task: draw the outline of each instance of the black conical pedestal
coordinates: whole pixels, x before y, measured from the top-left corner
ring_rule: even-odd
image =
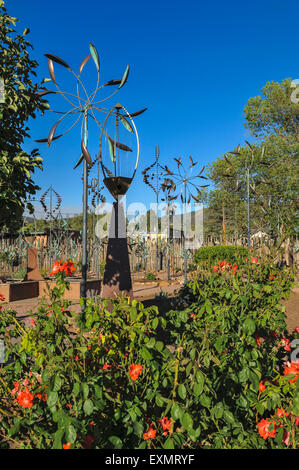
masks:
[[[101,295],[102,298],[112,298],[118,296],[124,296],[133,298],[133,293],[127,242],[126,233],[126,222],[123,205],[121,202],[114,202],[109,232],[109,237],[106,257],[106,261]]]

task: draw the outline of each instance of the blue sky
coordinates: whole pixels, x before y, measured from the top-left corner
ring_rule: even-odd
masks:
[[[258,95],[267,81],[281,81],[286,77],[299,78],[299,19],[299,5],[297,0],[223,1],[206,2],[191,0],[182,1],[172,0],[133,0],[108,2],[92,0],[52,0],[46,4],[36,0],[7,0],[6,5],[10,14],[21,20],[17,27],[21,34],[26,26],[31,30],[28,38],[34,46],[32,57],[39,62],[38,74],[39,78],[48,77],[47,59],[42,55],[47,52],[60,56],[77,71],[83,57],[89,54],[88,41],[94,43],[99,51],[103,81],[121,77],[127,64],[131,65],[127,85],[108,103],[112,106],[119,101],[131,112],[147,107],[147,112],[135,119],[141,142],[140,162],[136,177],[128,193],[127,202],[141,201],[149,205],[154,195],[142,182],[141,171],[154,160],[155,145],[160,144],[161,160],[169,165],[171,157],[192,158],[205,165],[250,137],[244,126],[243,109],[250,97]],[[80,130],[77,126],[68,136],[53,143],[49,149],[46,144],[38,144],[44,161],[44,170],[36,173],[35,180],[42,188],[38,197],[52,184],[56,191],[61,194],[64,207],[80,209],[82,199],[81,182],[81,169],[72,170],[80,154]],[[30,122],[31,139],[25,143],[28,151],[38,145],[33,140],[47,136],[56,116],[48,114]],[[93,157],[98,148],[99,133],[95,128],[90,134],[90,151]],[[91,63],[88,70],[88,77],[96,77]],[[63,74],[61,83],[65,84],[71,76]],[[57,76],[62,72],[57,67]]]

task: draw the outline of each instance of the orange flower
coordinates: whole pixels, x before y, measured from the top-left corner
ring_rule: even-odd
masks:
[[[142,365],[136,364],[132,364],[130,367],[130,369],[129,374],[132,380],[134,381],[138,379],[138,377],[142,371],[143,367]]]
[[[275,421],[268,421],[268,417],[267,419],[262,419],[258,424],[259,433],[265,440],[269,437],[274,437],[276,433],[275,425]],[[270,431],[269,432],[270,425],[273,425],[273,429]]]
[[[61,272],[61,261],[55,261],[53,266],[52,269],[52,271],[48,274],[50,275],[54,275],[58,273],[60,270]]]
[[[70,260],[62,264],[60,271],[66,271],[64,272],[68,275],[66,276],[72,276],[72,274],[75,270],[75,268],[72,262]]]
[[[20,386],[19,382],[14,382],[14,388],[11,392],[12,396],[13,395],[19,391]]]
[[[170,431],[171,429],[171,420],[169,418],[165,417],[163,417],[163,418],[159,420],[159,422],[161,425],[163,430],[166,431]]]
[[[237,270],[238,266],[237,264],[233,264],[232,269],[233,274],[235,274],[236,270]]]
[[[213,268],[213,269],[215,272],[219,272],[219,266],[218,265],[214,265]]]
[[[258,258],[257,257],[253,257],[252,259],[252,263],[256,264],[258,262]]]
[[[299,376],[299,362],[291,362],[290,366],[286,366],[283,372],[284,375],[294,374],[296,376],[293,378],[288,380],[291,382],[296,382]]]
[[[68,444],[63,444],[63,449],[70,449],[71,445],[71,443],[66,443]]]
[[[28,389],[26,387],[24,391],[20,391],[17,396],[17,400],[19,404],[20,405],[24,408],[30,408],[33,406],[33,402],[34,396]]]
[[[263,391],[267,388],[266,387],[263,383],[263,382],[262,380],[259,384],[259,391]]]
[[[143,436],[144,440],[151,439],[155,438],[157,431],[152,428],[152,426],[151,424],[147,432],[143,434]]]
[[[261,337],[256,333],[255,336],[255,338],[257,346],[260,346],[261,342],[263,338]]]
[[[288,414],[284,409],[285,408],[277,408],[275,415],[279,416],[277,417],[289,416],[289,412]]]

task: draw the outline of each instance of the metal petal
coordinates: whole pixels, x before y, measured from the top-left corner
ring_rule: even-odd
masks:
[[[48,59],[48,67],[51,78],[54,83],[57,84],[54,71],[54,65],[51,59]]]
[[[79,70],[78,77],[80,77],[82,71],[85,65],[89,60],[91,58],[91,54],[86,57],[85,58],[81,63]]]
[[[115,80],[111,80],[105,83],[103,86],[108,86],[117,85],[121,83],[121,79],[113,79]]]
[[[48,59],[57,63],[65,67],[69,70],[71,70],[71,69],[67,63],[62,59],[57,56],[50,54],[44,54]]]
[[[125,72],[122,78],[121,82],[119,86],[119,89],[123,87],[127,80],[129,75],[129,65],[127,65]]]
[[[84,143],[83,139],[81,139],[81,149],[84,157],[88,164],[90,165],[92,164],[92,160],[90,155]]]
[[[125,128],[131,133],[134,133],[134,131],[129,121],[124,117],[120,115],[120,119]]]
[[[91,43],[89,43],[89,46],[92,57],[96,65],[96,66],[98,73],[100,68],[100,63],[99,56],[98,52],[95,46]]]
[[[139,115],[146,111],[148,108],[145,108],[141,110],[130,114],[129,113],[129,117],[134,117]]]
[[[78,161],[74,167],[73,169],[75,170],[81,163],[82,162],[84,157],[82,153]]]
[[[41,143],[45,143],[48,142],[48,138],[41,138],[43,139],[38,139],[34,141],[36,142]],[[59,135],[55,137],[52,138],[52,141],[56,140],[64,135],[62,134],[60,135]]]
[[[129,151],[132,152],[132,149],[124,144],[120,143],[121,142],[116,142],[111,138],[108,136],[109,141],[110,141],[113,146],[115,145],[118,148],[125,151]]]
[[[61,120],[58,120],[52,127],[49,133],[47,141],[48,141],[48,145],[49,147],[53,139],[54,135],[55,132],[57,127]]]
[[[46,95],[49,94],[56,94],[56,91],[46,90],[38,92],[37,91],[37,95],[41,97]]]

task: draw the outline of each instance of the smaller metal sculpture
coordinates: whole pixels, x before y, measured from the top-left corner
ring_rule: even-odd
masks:
[[[256,158],[256,154],[257,149],[252,145],[249,142],[245,141],[249,151],[250,155],[250,159],[246,157],[245,168],[245,176],[243,180],[239,179],[237,171],[232,162],[225,153],[224,157],[229,166],[227,167],[226,172],[221,175],[225,178],[235,179],[235,186],[233,189],[234,192],[240,192],[244,191],[244,186],[246,187],[247,205],[247,230],[248,250],[251,246],[250,234],[251,230],[250,203],[250,189],[256,196],[256,185],[264,184],[268,185],[270,184],[262,174],[259,180],[255,183],[250,180],[252,172]],[[259,164],[269,167],[273,165],[263,160],[265,152],[265,148],[266,147],[262,146],[260,151],[262,160],[259,160]],[[241,155],[241,148],[240,143],[236,149],[227,153],[235,155]],[[262,210],[266,211],[262,204]],[[231,170],[234,174],[229,174]]]
[[[177,166],[177,171],[171,171],[166,164],[163,168],[164,168],[168,176],[168,184],[172,189],[173,192],[180,188],[180,197],[184,210],[183,224],[184,242],[184,283],[187,284],[187,268],[188,252],[186,249],[186,236],[187,232],[186,221],[186,205],[191,203],[191,197],[195,202],[200,202],[201,189],[210,186],[208,185],[197,185],[194,181],[199,178],[207,180],[208,178],[203,175],[203,172],[205,167],[204,165],[197,174],[193,175],[193,169],[197,164],[199,162],[194,162],[191,156],[189,157],[190,165],[186,168],[182,162],[182,158],[173,158]],[[194,188],[196,191],[196,197],[194,194]]]

